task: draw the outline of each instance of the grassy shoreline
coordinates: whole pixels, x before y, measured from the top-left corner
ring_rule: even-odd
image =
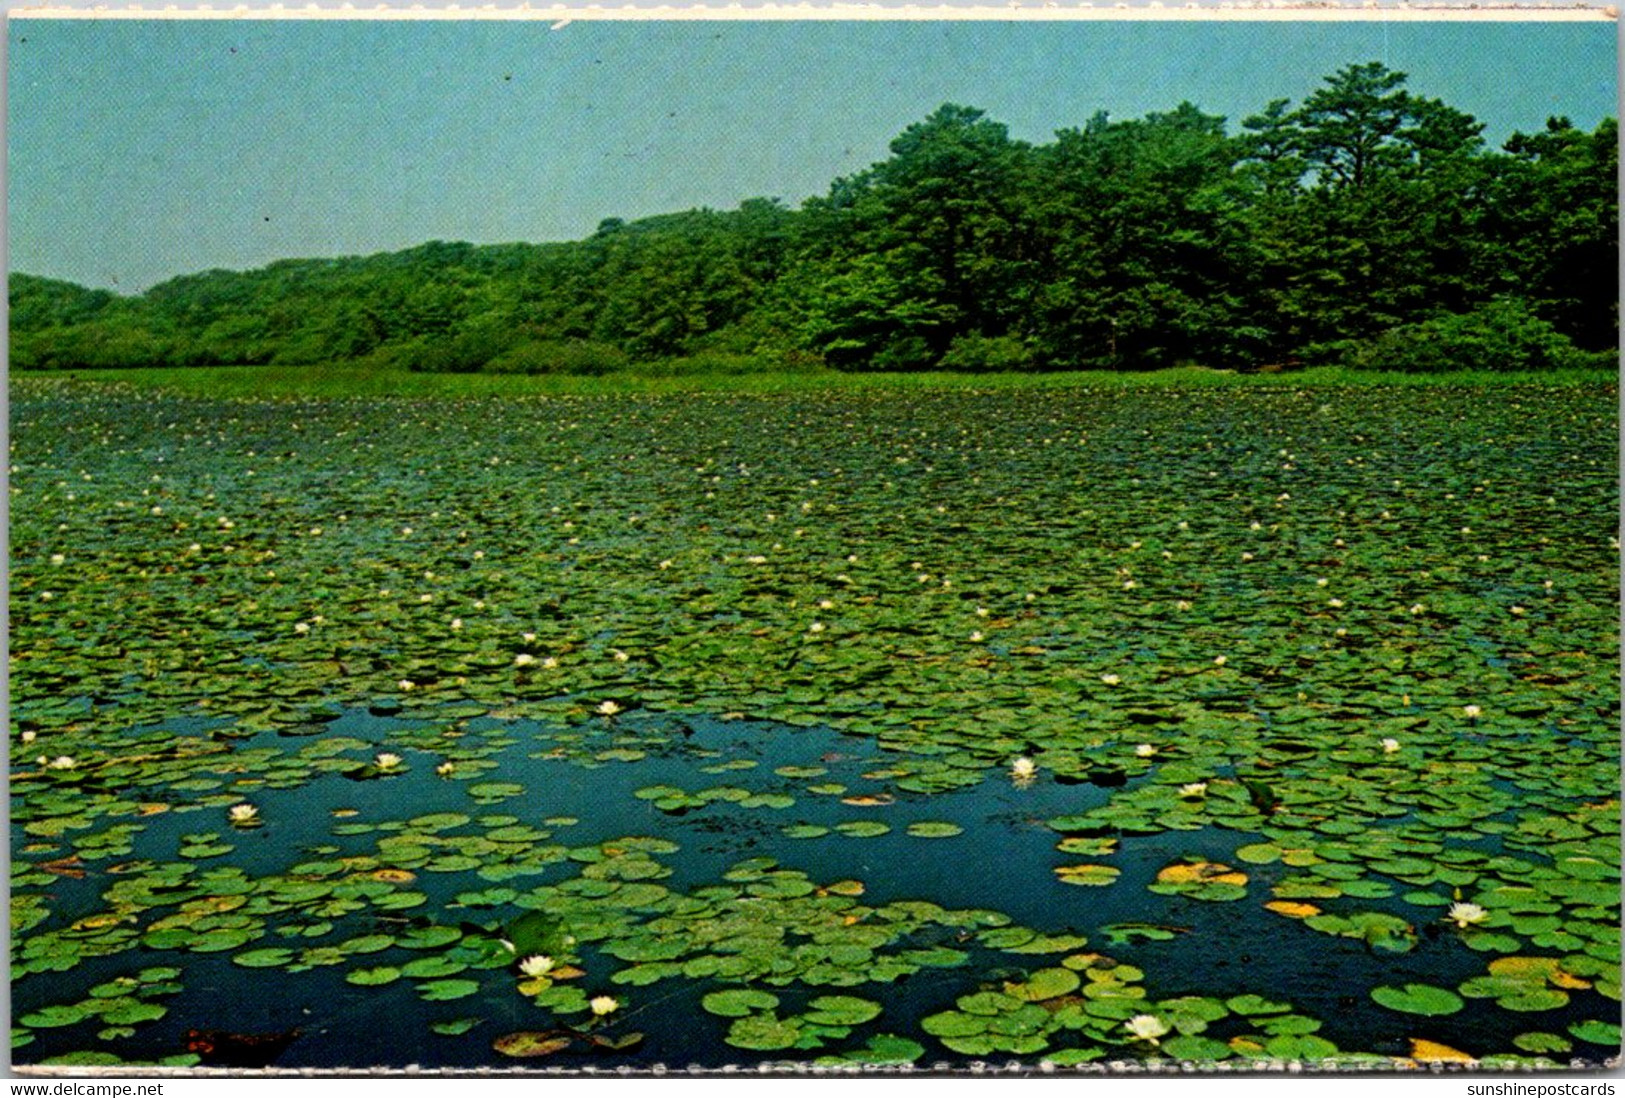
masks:
[[[1246,374],[1201,368],[1173,368],[1151,372],[957,373],[842,373],[831,371],[726,375],[657,376],[630,372],[596,377],[548,375],[451,374],[420,373],[345,365],[328,368],[251,366],[55,371],[11,371],[8,384],[121,384],[184,395],[235,398],[299,398],[377,396],[469,398],[499,396],[654,394],[689,392],[760,393],[825,391],[902,391],[956,389],[1125,389],[1300,388],[1439,387],[1495,388],[1523,385],[1560,386],[1618,385],[1617,370],[1575,370],[1532,372],[1471,371],[1434,374],[1396,373],[1325,367],[1275,374]]]

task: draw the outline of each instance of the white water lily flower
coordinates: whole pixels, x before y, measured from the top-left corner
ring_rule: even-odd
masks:
[[[815,634],[824,632],[826,627],[822,622],[814,621],[808,626],[808,632]]]
[[[299,622],[294,625],[294,633],[302,635],[310,633],[310,625],[305,622]]]
[[[23,744],[32,744],[37,739],[37,733],[32,730],[25,730],[20,733],[20,739]]]
[[[409,691],[415,688],[415,684],[411,680],[403,679],[398,681],[397,686],[401,691]]]
[[[1482,710],[1480,706],[1471,704],[1463,707],[1463,714],[1470,719],[1475,719],[1482,715]]]
[[[237,825],[249,824],[256,821],[259,816],[258,808],[245,802],[228,808],[228,818],[231,823]]]
[[[1381,743],[1382,749],[1385,754],[1393,754],[1398,752],[1401,748],[1399,741],[1393,738],[1382,738]]]
[[[1101,681],[1105,684],[1111,686],[1118,685],[1121,681],[1121,677],[1114,673],[1109,673],[1101,675]]]
[[[1181,796],[1190,798],[1201,797],[1205,795],[1208,787],[1208,783],[1204,781],[1185,784],[1181,786],[1179,791]]]
[[[1222,667],[1226,665],[1228,661],[1227,656],[1219,655],[1213,659],[1215,666]]]
[[[537,954],[526,957],[519,962],[519,968],[527,977],[538,978],[544,976],[555,967],[555,960],[550,956]]]
[[[76,760],[69,756],[63,755],[51,759],[44,765],[49,769],[66,770],[76,768],[77,764]]]
[[[1135,749],[1135,753],[1137,757],[1148,758],[1158,754],[1158,748],[1152,744],[1146,743],[1141,743]]]
[[[436,774],[443,777],[450,777],[455,771],[455,764],[449,761],[439,764],[436,768]]]
[[[614,997],[605,995],[596,997],[590,1000],[588,1005],[594,1015],[600,1017],[610,1014],[619,1008],[620,1004]]]
[[[979,630],[972,632],[969,636],[969,640],[974,643],[979,643],[984,640],[984,634]]]
[[[623,650],[615,649],[611,653],[613,659],[617,662],[628,662],[630,658],[629,654]]]
[[[1032,759],[1027,757],[1019,757],[1012,762],[1011,769],[1012,774],[1016,779],[1031,778],[1036,772],[1036,765]]]
[[[1125,1023],[1125,1027],[1136,1037],[1156,1044],[1158,1038],[1170,1032],[1169,1027],[1160,1019],[1154,1015],[1142,1014],[1133,1016]]]
[[[608,717],[612,717],[623,711],[621,706],[612,700],[607,700],[596,706],[596,712],[601,715]]]
[[[1457,902],[1452,904],[1445,918],[1454,922],[1459,928],[1464,929],[1471,925],[1480,923],[1487,919],[1489,914],[1487,910],[1478,904],[1466,902]]]
[[[521,653],[515,656],[514,662],[514,666],[519,667],[527,667],[537,662],[536,657],[528,653]]]
[[[380,770],[391,770],[399,767],[404,759],[398,754],[387,752],[376,754],[374,762],[376,767]]]

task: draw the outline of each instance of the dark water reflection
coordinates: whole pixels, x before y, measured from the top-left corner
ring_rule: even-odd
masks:
[[[1358,941],[1328,937],[1261,908],[1285,866],[1249,866],[1248,898],[1234,903],[1202,902],[1147,892],[1158,869],[1185,855],[1233,861],[1235,848],[1259,837],[1213,828],[1129,837],[1114,856],[1093,860],[1060,853],[1046,820],[1104,804],[1111,790],[1038,778],[1024,788],[996,770],[974,786],[930,794],[902,794],[885,806],[851,806],[807,786],[839,782],[849,795],[883,789],[863,773],[900,761],[870,740],[763,723],[689,718],[673,731],[656,717],[567,731],[521,721],[469,721],[468,735],[510,738],[482,779],[521,783],[526,793],[489,807],[472,803],[465,783],[435,776],[433,755],[406,748],[407,772],[387,780],[359,782],[325,774],[298,788],[255,791],[264,827],[232,833],[222,808],[172,813],[145,820],[133,857],[172,861],[185,834],[218,831],[237,849],[202,865],[235,865],[253,876],[286,872],[320,847],[339,849],[325,858],[372,853],[378,834],[333,835],[335,823],[387,823],[436,812],[515,816],[537,828],[550,818],[575,817],[548,840],[578,847],[635,834],[668,838],[682,849],[658,859],[674,872],[660,883],[679,892],[710,884],[744,858],[768,856],[822,884],[852,877],[865,883],[864,904],[924,899],[950,909],[987,908],[1044,933],[1084,933],[1094,948],[1143,969],[1148,996],[1264,994],[1324,1023],[1318,1034],[1341,1048],[1403,1055],[1410,1037],[1426,1037],[1477,1054],[1507,1051],[1511,1034],[1527,1028],[1559,1033],[1568,1022],[1600,1015],[1594,991],[1577,993],[1569,1007],[1528,1017],[1528,1025],[1508,1031],[1508,1014],[1481,1000],[1446,1018],[1413,1019],[1373,1005],[1369,988],[1413,981],[1451,988],[1487,963],[1452,934],[1424,935],[1410,954],[1375,954]],[[422,1002],[409,979],[372,989],[345,983],[351,965],[400,964],[412,958],[400,949],[298,974],[232,965],[229,956],[136,949],[56,974],[31,975],[14,985],[14,1012],[75,1000],[97,982],[150,965],[172,964],[185,970],[168,1016],[118,1046],[127,1057],[174,1055],[190,1026],[262,1033],[296,1027],[302,1032],[278,1066],[514,1066],[490,1050],[491,1039],[511,1030],[548,1027],[548,1017],[514,992],[508,971],[460,972],[482,984],[477,996],[449,1003]],[[727,1023],[699,1009],[711,981],[666,980],[645,988],[615,988],[607,978],[623,964],[585,949],[586,986],[615,991],[630,1003],[620,1027],[648,1034],[638,1050],[589,1062],[711,1066],[788,1056],[747,1053],[723,1044]],[[868,1030],[919,1036],[915,1023],[991,977],[1055,962],[961,945],[972,950],[971,963],[951,970],[928,969],[888,987],[777,990],[787,1011],[814,995],[840,990],[884,1000],[887,1013]],[[720,801],[674,816],[633,794],[654,783],[695,791],[723,784],[796,797],[787,809],[746,808]],[[351,711],[327,730],[385,748],[424,724]],[[94,875],[56,887],[52,927],[100,909],[107,878]],[[442,911],[459,892],[491,886],[470,872],[420,873],[412,887],[430,896],[413,914]],[[782,828],[799,823],[827,826],[861,818],[891,825],[883,837],[790,839]],[[19,1058],[29,1062],[87,1046],[90,1024],[40,1031]],[[1109,888],[1060,884],[1053,867],[1084,860],[1106,861],[1123,872]],[[1171,940],[1113,944],[1104,928],[1126,921],[1179,928]],[[266,937],[244,948],[327,944],[367,931],[372,915],[339,918],[335,931],[314,942]],[[579,747],[601,750],[631,737],[648,753],[641,760],[582,766]],[[1388,910],[1424,927],[1439,914],[1396,899],[1349,901],[1349,910]],[[965,832],[944,840],[911,837],[904,829],[918,821],[951,821]],[[519,890],[574,875],[580,866],[570,861],[510,883]],[[466,1036],[430,1034],[429,1023],[466,1016],[486,1019]],[[520,911],[511,904],[485,909],[453,908],[450,918],[505,921]],[[295,751],[302,741],[264,733],[241,744]],[[775,776],[783,766],[824,768],[817,778]],[[753,769],[714,772],[720,762],[755,759]],[[953,1057],[925,1036],[928,1063]],[[562,743],[577,749],[577,760],[546,756]],[[579,1066],[589,1060],[566,1053],[544,1063]]]

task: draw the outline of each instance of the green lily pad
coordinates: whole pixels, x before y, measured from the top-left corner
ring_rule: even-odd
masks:
[[[294,955],[291,950],[280,948],[266,948],[239,953],[232,958],[233,963],[247,968],[260,968],[283,967],[292,961]]]
[[[1621,1029],[1618,1023],[1593,1020],[1588,1020],[1583,1022],[1573,1023],[1568,1026],[1568,1032],[1577,1039],[1591,1044],[1605,1046],[1611,1049],[1619,1049],[1621,1042]]]
[[[1196,1035],[1179,1035],[1163,1041],[1162,1048],[1169,1056],[1179,1060],[1200,1062],[1226,1059],[1233,1054],[1233,1050],[1224,1042]]]
[[[1072,993],[1080,986],[1081,980],[1076,972],[1066,968],[1047,968],[1032,972],[1024,982],[1005,984],[1006,993],[1017,999],[1030,1002],[1052,999]]]
[[[732,1024],[725,1039],[732,1046],[749,1050],[768,1051],[786,1049],[796,1045],[801,1035],[800,1030],[794,1025],[771,1014],[755,1014],[736,1019]]]
[[[464,1035],[482,1023],[484,1019],[477,1017],[465,1017],[430,1024],[429,1029],[438,1035],[452,1037]]]
[[[78,1023],[86,1017],[88,1012],[82,1007],[69,1005],[51,1005],[21,1016],[18,1020],[19,1024],[33,1029],[62,1027]]]
[[[909,835],[918,838],[945,838],[952,837],[962,834],[965,829],[952,823],[932,821],[919,821],[908,825],[905,832]]]
[[[1291,1008],[1290,1004],[1269,1000],[1251,993],[1233,997],[1225,1001],[1225,1006],[1232,1012],[1246,1017],[1290,1012]]]
[[[1375,988],[1370,993],[1372,999],[1383,1006],[1399,1012],[1429,1016],[1451,1015],[1463,1009],[1465,1003],[1458,995],[1448,990],[1417,983],[1409,983],[1400,988],[1385,986]]]
[[[388,966],[379,966],[371,968],[353,970],[346,975],[346,982],[360,986],[382,986],[393,982],[400,978],[402,974],[400,969]]]
[[[1572,1042],[1566,1038],[1555,1034],[1539,1032],[1518,1034],[1513,1039],[1513,1044],[1521,1050],[1537,1054],[1552,1053],[1566,1053],[1572,1050]]]
[[[802,1022],[833,1026],[855,1026],[871,1020],[879,1016],[882,1010],[880,1004],[858,997],[842,995],[827,995],[813,998],[808,1004],[811,1009],[800,1017]]]
[[[725,1017],[743,1017],[757,1011],[773,1010],[779,1003],[779,998],[773,994],[748,988],[736,988],[709,993],[702,998],[701,1005],[708,1012]]]
[[[475,993],[480,989],[477,981],[466,979],[440,979],[419,985],[419,996],[426,1001],[448,1001],[463,998]]]
[[[859,820],[841,822],[835,825],[835,830],[850,837],[861,838],[868,838],[877,837],[888,833],[892,830],[889,825],[879,821]]]

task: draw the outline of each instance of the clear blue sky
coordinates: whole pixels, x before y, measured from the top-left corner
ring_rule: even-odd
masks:
[[[366,254],[438,239],[486,243],[580,238],[607,216],[633,217],[773,195],[793,204],[885,156],[889,139],[945,101],[981,107],[1019,138],[1039,142],[1103,109],[1122,119],[1191,101],[1236,123],[1274,97],[1300,99],[1340,65],[1376,59],[1411,75],[1410,88],[1478,116],[1494,143],[1562,113],[1588,129],[1617,109],[1617,42],[1613,23],[966,23],[576,22],[558,31],[541,22],[13,21],[9,24],[9,242],[12,269],[133,292],[170,276],[214,267],[251,268],[282,257]]]

